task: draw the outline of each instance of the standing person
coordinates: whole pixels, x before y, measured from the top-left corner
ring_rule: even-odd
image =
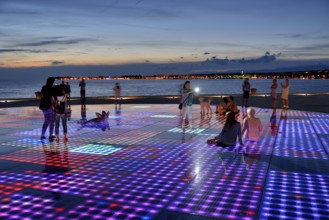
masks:
[[[66,110],[67,106],[67,99],[65,94],[65,90],[62,89],[61,86],[55,86],[55,126],[56,142],[58,143],[60,139],[59,136],[59,132],[60,120],[62,120],[63,134],[63,141],[65,144],[68,140],[67,135],[67,114]]]
[[[246,132],[246,136],[247,140],[252,141],[258,141],[261,135],[262,129],[263,129],[261,121],[259,118],[255,117],[255,110],[254,108],[250,108],[247,112],[248,113],[248,117],[243,120],[243,128],[242,133]]]
[[[276,113],[276,109],[273,109],[272,116],[271,114],[270,122],[271,132],[272,136],[275,136],[277,132],[277,120]]]
[[[121,111],[121,88],[118,82],[117,82],[113,88],[115,101],[115,109],[116,113],[118,110],[117,106],[119,105],[119,111]]]
[[[282,104],[283,108],[289,109],[287,108],[289,107],[288,104],[289,88],[290,88],[289,79],[287,78],[285,79],[285,83],[284,85],[281,81],[282,93],[281,97],[282,101]]]
[[[82,104],[86,103],[86,99],[85,97],[86,89],[85,91],[86,87],[86,84],[84,79],[82,79],[82,80],[79,84],[80,89],[81,103]]]
[[[243,95],[242,104],[242,109],[243,107],[247,108],[248,106],[248,102],[250,94],[250,87],[249,78],[246,78],[244,81],[243,85],[242,86]]]
[[[244,145],[242,141],[242,137],[241,126],[240,122],[236,121],[235,114],[232,112],[228,112],[226,115],[226,121],[224,126],[221,132],[218,136],[217,141],[217,146],[226,147],[231,146],[235,146],[236,144],[237,138],[238,138],[240,145]]]
[[[181,109],[182,117],[182,129],[184,133],[185,131],[185,122],[186,116],[189,120],[189,126],[191,130],[192,128],[192,111],[193,97],[193,93],[191,89],[190,88],[190,81],[186,81],[184,84],[183,88],[181,91],[182,97],[181,101],[182,105],[182,111]]]
[[[277,100],[277,90],[278,86],[276,78],[275,80],[274,78],[271,86],[271,92],[272,104],[272,108],[274,109],[276,108]]]
[[[63,79],[60,85],[63,91],[66,91],[66,85]]]
[[[45,139],[45,133],[49,125],[49,141],[53,141],[55,137],[53,134],[54,128],[54,96],[53,98],[54,93],[53,89],[53,85],[55,81],[55,78],[51,77],[50,76],[47,80],[46,85],[43,86],[41,90],[42,95],[39,107],[40,110],[42,110],[44,117],[44,122],[42,128],[41,136],[40,139],[43,140]]]
[[[66,84],[66,95],[68,102],[69,107],[70,105],[70,99],[71,89],[68,81]]]

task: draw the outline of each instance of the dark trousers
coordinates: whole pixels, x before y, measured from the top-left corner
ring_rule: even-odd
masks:
[[[81,103],[86,103],[85,90],[81,90],[80,92],[81,98]]]
[[[42,137],[45,136],[45,133],[49,125],[49,136],[53,136],[54,126],[54,111],[50,108],[48,109],[43,111],[44,118],[44,122],[42,128],[42,133],[41,135]]]

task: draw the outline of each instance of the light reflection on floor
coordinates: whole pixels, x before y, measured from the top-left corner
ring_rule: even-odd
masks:
[[[218,148],[206,144],[206,140],[218,134],[225,122],[224,117],[208,116],[200,117],[200,106],[194,105],[193,112],[192,130],[188,128],[184,134],[180,128],[180,116],[176,105],[123,105],[122,111],[115,113],[112,105],[89,105],[85,111],[81,112],[80,106],[72,106],[72,116],[68,124],[68,143],[57,143],[39,140],[43,118],[42,113],[35,107],[28,107],[1,109],[0,122],[0,219],[129,219],[133,220],[164,219],[168,220],[199,219],[209,220],[214,219],[324,219],[329,216],[329,165],[328,161],[329,141],[329,114],[290,110],[286,111],[256,108],[256,114],[262,121],[264,128],[260,143],[247,142],[243,147]],[[95,113],[104,110],[111,112],[109,119],[111,129],[104,132],[100,129],[84,128],[78,131],[78,121],[93,118]],[[242,121],[246,114],[240,114],[237,120]]]

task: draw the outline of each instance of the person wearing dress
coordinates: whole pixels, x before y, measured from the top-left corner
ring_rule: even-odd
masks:
[[[289,107],[288,104],[289,88],[290,88],[289,79],[287,78],[285,79],[285,83],[284,85],[281,81],[282,93],[281,97],[282,101],[282,104],[283,108],[287,109]]]

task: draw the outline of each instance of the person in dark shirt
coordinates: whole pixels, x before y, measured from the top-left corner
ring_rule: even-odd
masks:
[[[55,139],[55,136],[53,135],[54,131],[54,105],[53,90],[53,86],[55,79],[56,78],[50,77],[47,80],[46,85],[43,86],[41,90],[42,95],[39,108],[42,110],[44,117],[44,122],[42,128],[41,136],[40,139],[43,140],[46,138],[45,133],[49,125],[49,140],[51,141]]]
[[[80,89],[81,103],[84,104],[86,103],[86,99],[85,97],[86,89],[85,91],[86,87],[86,84],[84,79],[82,79],[82,80],[79,84]]]
[[[225,147],[230,146],[235,146],[236,144],[237,138],[238,138],[240,145],[244,145],[242,141],[242,137],[241,126],[240,122],[236,121],[234,112],[228,112],[226,115],[227,118],[224,126],[221,132],[218,136],[217,142],[217,146]]]
[[[68,81],[66,84],[66,96],[68,101],[68,105],[70,105],[70,99],[71,89]]]

